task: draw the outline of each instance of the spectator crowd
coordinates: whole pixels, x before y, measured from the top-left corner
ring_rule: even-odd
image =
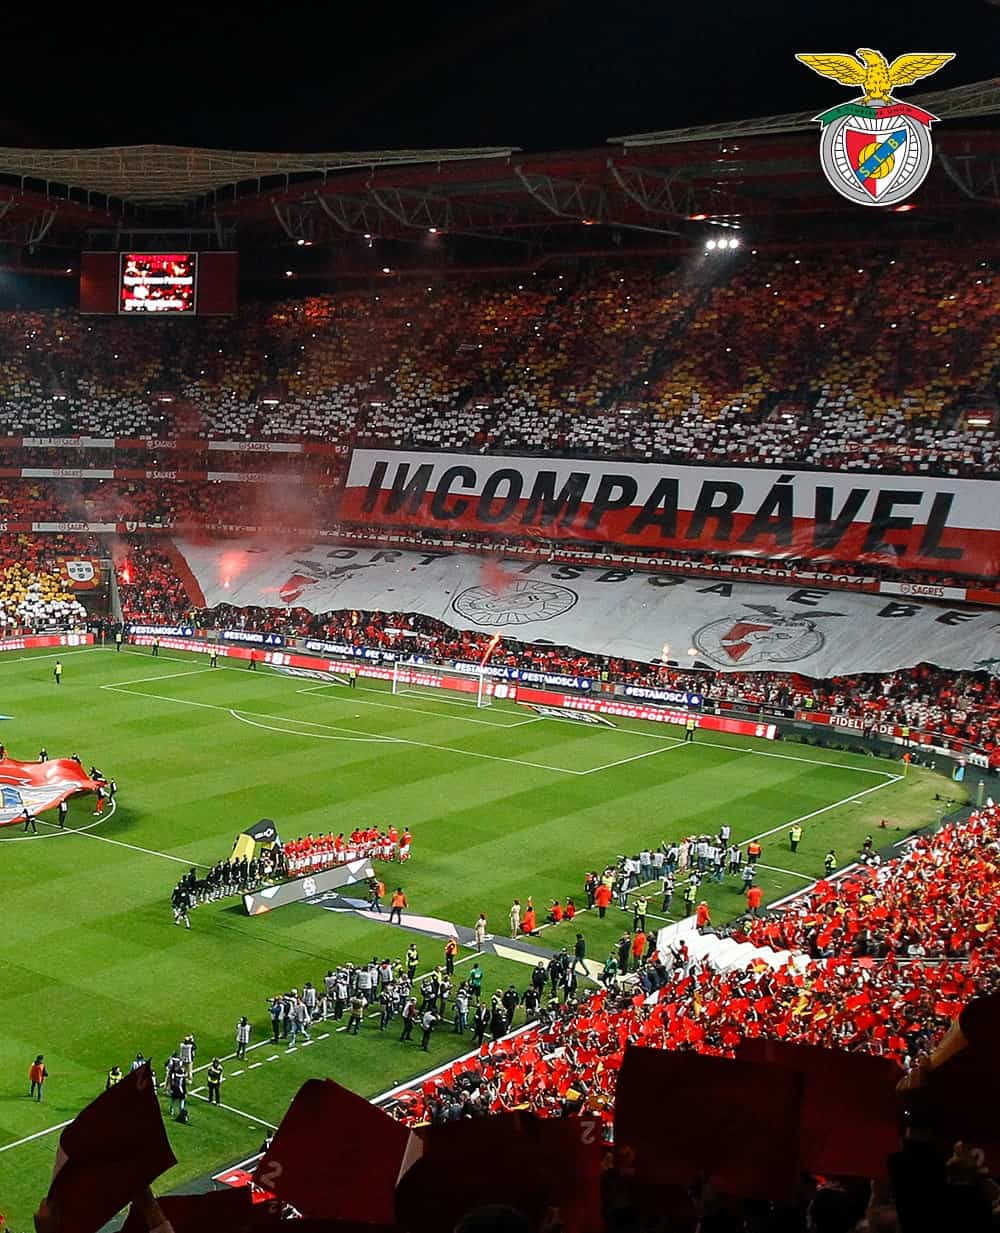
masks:
[[[996,923],[1000,900],[1000,807],[991,805],[913,845],[904,857],[838,883],[820,882],[808,897],[763,921],[749,918],[733,937],[786,948],[788,962],[775,969],[760,959],[743,969],[716,970],[707,959],[692,961],[684,943],[645,959],[641,987],[615,979],[585,1000],[564,1002],[551,1022],[484,1048],[476,1055],[454,1064],[420,1088],[400,1095],[396,1115],[410,1122],[441,1121],[526,1106],[547,1117],[583,1110],[610,1121],[617,1073],[628,1044],[730,1057],[743,1039],[767,1039],[867,1053],[890,1059],[909,1070],[934,1046],[971,997],[1000,990],[1000,938]]]
[[[972,249],[946,251],[927,244],[857,262],[839,253],[811,252],[779,258],[746,252],[728,262],[599,265],[571,273],[526,272],[494,277],[379,280],[374,286],[272,303],[246,302],[235,319],[200,320],[198,331],[130,330],[127,323],[55,310],[0,313],[0,434],[167,439],[171,437],[356,442],[404,447],[515,450],[828,468],[981,475],[999,467],[993,382],[998,346],[992,325],[994,273]],[[968,426],[965,411],[986,406],[986,429]]]

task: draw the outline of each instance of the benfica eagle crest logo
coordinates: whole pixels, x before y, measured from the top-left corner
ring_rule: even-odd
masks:
[[[693,634],[694,645],[705,658],[721,667],[735,669],[774,663],[790,663],[812,657],[824,647],[825,639],[816,624],[818,618],[844,616],[839,612],[811,610],[808,615],[798,612],[784,612],[772,605],[745,605],[749,612],[726,615],[701,627]]]
[[[889,63],[879,51],[860,47],[855,56],[833,53],[800,53],[795,58],[819,74],[845,85],[860,86],[864,93],[813,118],[821,124],[820,161],[826,177],[839,194],[858,204],[870,206],[895,206],[917,190],[929,171],[932,155],[931,124],[939,118],[911,104],[897,102],[893,97],[894,88],[911,84],[934,73],[954,58],[954,53],[907,53]]]

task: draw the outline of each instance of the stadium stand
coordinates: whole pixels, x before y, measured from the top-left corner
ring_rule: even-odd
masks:
[[[991,327],[993,270],[974,255],[918,246],[896,255],[875,255],[863,265],[820,253],[778,260],[748,254],[722,267],[603,267],[572,275],[526,273],[503,280],[391,280],[370,291],[353,290],[270,305],[245,303],[236,319],[206,321],[198,331],[146,330],[138,340],[126,321],[82,318],[64,311],[0,313],[5,358],[0,366],[0,431],[9,435],[178,436],[333,442],[464,449],[594,453],[633,457],[969,474],[997,471],[996,427],[969,428],[964,412],[984,398],[993,419],[992,384],[998,357]],[[867,343],[872,336],[881,339],[877,368]],[[821,304],[830,304],[830,322],[814,320]],[[758,348],[761,325],[768,328],[767,356]]]
[[[492,664],[650,687],[695,691],[718,703],[741,705],[754,714],[763,706],[821,711],[857,720],[861,729],[890,724],[937,732],[957,742],[966,742],[1000,759],[1000,679],[985,672],[955,673],[924,664],[884,676],[866,674],[815,682],[797,674],[693,671],[586,654],[571,648],[523,644],[507,638],[493,651]],[[313,638],[409,654],[417,646],[421,654],[439,662],[478,662],[486,652],[490,638],[467,631],[457,631],[434,619],[410,613],[340,611],[315,615],[303,609],[253,609],[222,605],[210,610],[194,608],[174,574],[175,562],[152,544],[139,541],[128,551],[132,582],[122,590],[125,619],[140,622],[156,619],[173,623],[180,620],[205,628],[244,629]]]
[[[906,856],[839,885],[820,883],[804,902],[775,917],[773,923],[750,922],[733,936],[781,947],[782,966],[774,967],[760,959],[742,969],[715,966],[709,957],[694,959],[685,944],[655,952],[635,982],[552,1008],[545,1021],[516,1037],[485,1045],[477,1058],[449,1067],[421,1088],[400,1094],[395,1114],[409,1123],[448,1121],[477,1111],[529,1107],[545,1116],[561,1116],[569,1100],[610,1123],[616,1078],[627,1044],[730,1056],[744,1039],[770,1039],[876,1054],[909,1067],[941,1038],[970,997],[997,991],[998,937],[994,922],[1000,884],[996,859],[1000,837],[1000,808],[992,806],[917,843]],[[957,914],[941,914],[943,899],[957,903]],[[925,954],[906,954],[916,941]],[[814,956],[796,963],[795,954]]]

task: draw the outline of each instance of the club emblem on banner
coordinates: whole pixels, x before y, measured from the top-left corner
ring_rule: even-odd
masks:
[[[815,618],[845,615],[841,613],[813,611],[807,615],[797,612],[783,612],[770,605],[748,605],[749,613],[731,614],[706,624],[696,631],[693,638],[694,645],[708,660],[726,667],[747,667],[767,662],[784,663],[803,660],[819,652],[825,644],[825,637],[816,626]]]
[[[497,591],[485,586],[471,587],[460,593],[453,601],[453,609],[466,619],[483,626],[522,625],[536,621],[551,620],[564,614],[574,607],[578,599],[576,592],[557,584],[535,579],[519,579]]]
[[[34,814],[56,807],[61,801],[81,792],[96,792],[98,786],[74,759],[53,759],[43,763],[28,763],[6,758],[0,764],[0,827],[18,822],[25,809]]]
[[[861,205],[886,206],[898,204],[918,189],[929,171],[932,156],[931,125],[938,117],[911,104],[896,102],[891,93],[934,73],[954,58],[954,53],[908,53],[889,63],[879,51],[860,47],[856,57],[838,53],[798,54],[796,58],[820,75],[850,86],[860,86],[864,93],[813,118],[821,124],[820,163],[829,183],[845,198]]]
[[[88,560],[66,560],[66,571],[69,578],[75,582],[86,583],[94,580],[95,574],[93,562]]]

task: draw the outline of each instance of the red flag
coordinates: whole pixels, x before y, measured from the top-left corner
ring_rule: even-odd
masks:
[[[718,1190],[741,1197],[786,1200],[794,1195],[799,1174],[798,1145],[802,1079],[793,1069],[769,1067],[686,1052],[678,1053],[631,1047],[627,1052],[618,1079],[615,1107],[615,1143],[634,1152],[636,1177],[639,1182],[691,1185],[704,1173]],[[677,1116],[664,1116],[668,1101]]]
[[[5,757],[0,760],[0,826],[15,824],[21,819],[26,807],[32,815],[54,808],[63,801],[78,793],[97,791],[98,784],[86,774],[82,766],[72,758],[48,760],[44,762],[25,762]]]
[[[151,1202],[134,1201],[120,1233],[146,1233],[166,1221],[175,1233],[240,1233],[251,1228],[257,1229],[280,1214],[280,1204],[275,1204],[277,1212],[269,1211],[270,1204],[254,1204],[250,1186],[240,1186],[199,1194],[165,1196]]]
[[[281,1201],[254,1202],[249,1187],[245,1185],[202,1194],[169,1196],[143,1204],[134,1202],[122,1233],[172,1233],[287,1233],[290,1226],[286,1218],[281,1217]],[[297,1219],[294,1223],[295,1233],[377,1233],[378,1226],[355,1221]],[[159,1229],[163,1222],[169,1222],[169,1228]]]
[[[745,1042],[736,1052],[740,1061],[790,1068],[803,1077],[800,1145],[802,1169],[814,1173],[864,1177],[883,1176],[887,1157],[900,1147],[895,1087],[902,1074],[898,1066],[888,1059],[803,1045],[758,1040]]]
[[[435,1233],[454,1228],[468,1211],[484,1205],[501,1204],[519,1209],[537,1229],[551,1207],[558,1210],[558,1222],[567,1233],[598,1233],[601,1228],[600,1172],[602,1155],[600,1122],[591,1118],[541,1119],[529,1113],[513,1112],[468,1122],[426,1127],[414,1136],[413,1148],[419,1153],[414,1163],[404,1171],[396,1192],[397,1223],[409,1233]]]
[[[330,1080],[307,1080],[294,1099],[254,1174],[254,1182],[296,1208],[306,1217],[391,1225],[394,1221],[393,1194],[411,1132],[374,1105]]]
[[[129,1074],[87,1106],[61,1134],[50,1188],[39,1214],[55,1233],[94,1233],[176,1162],[166,1135],[148,1064]]]

